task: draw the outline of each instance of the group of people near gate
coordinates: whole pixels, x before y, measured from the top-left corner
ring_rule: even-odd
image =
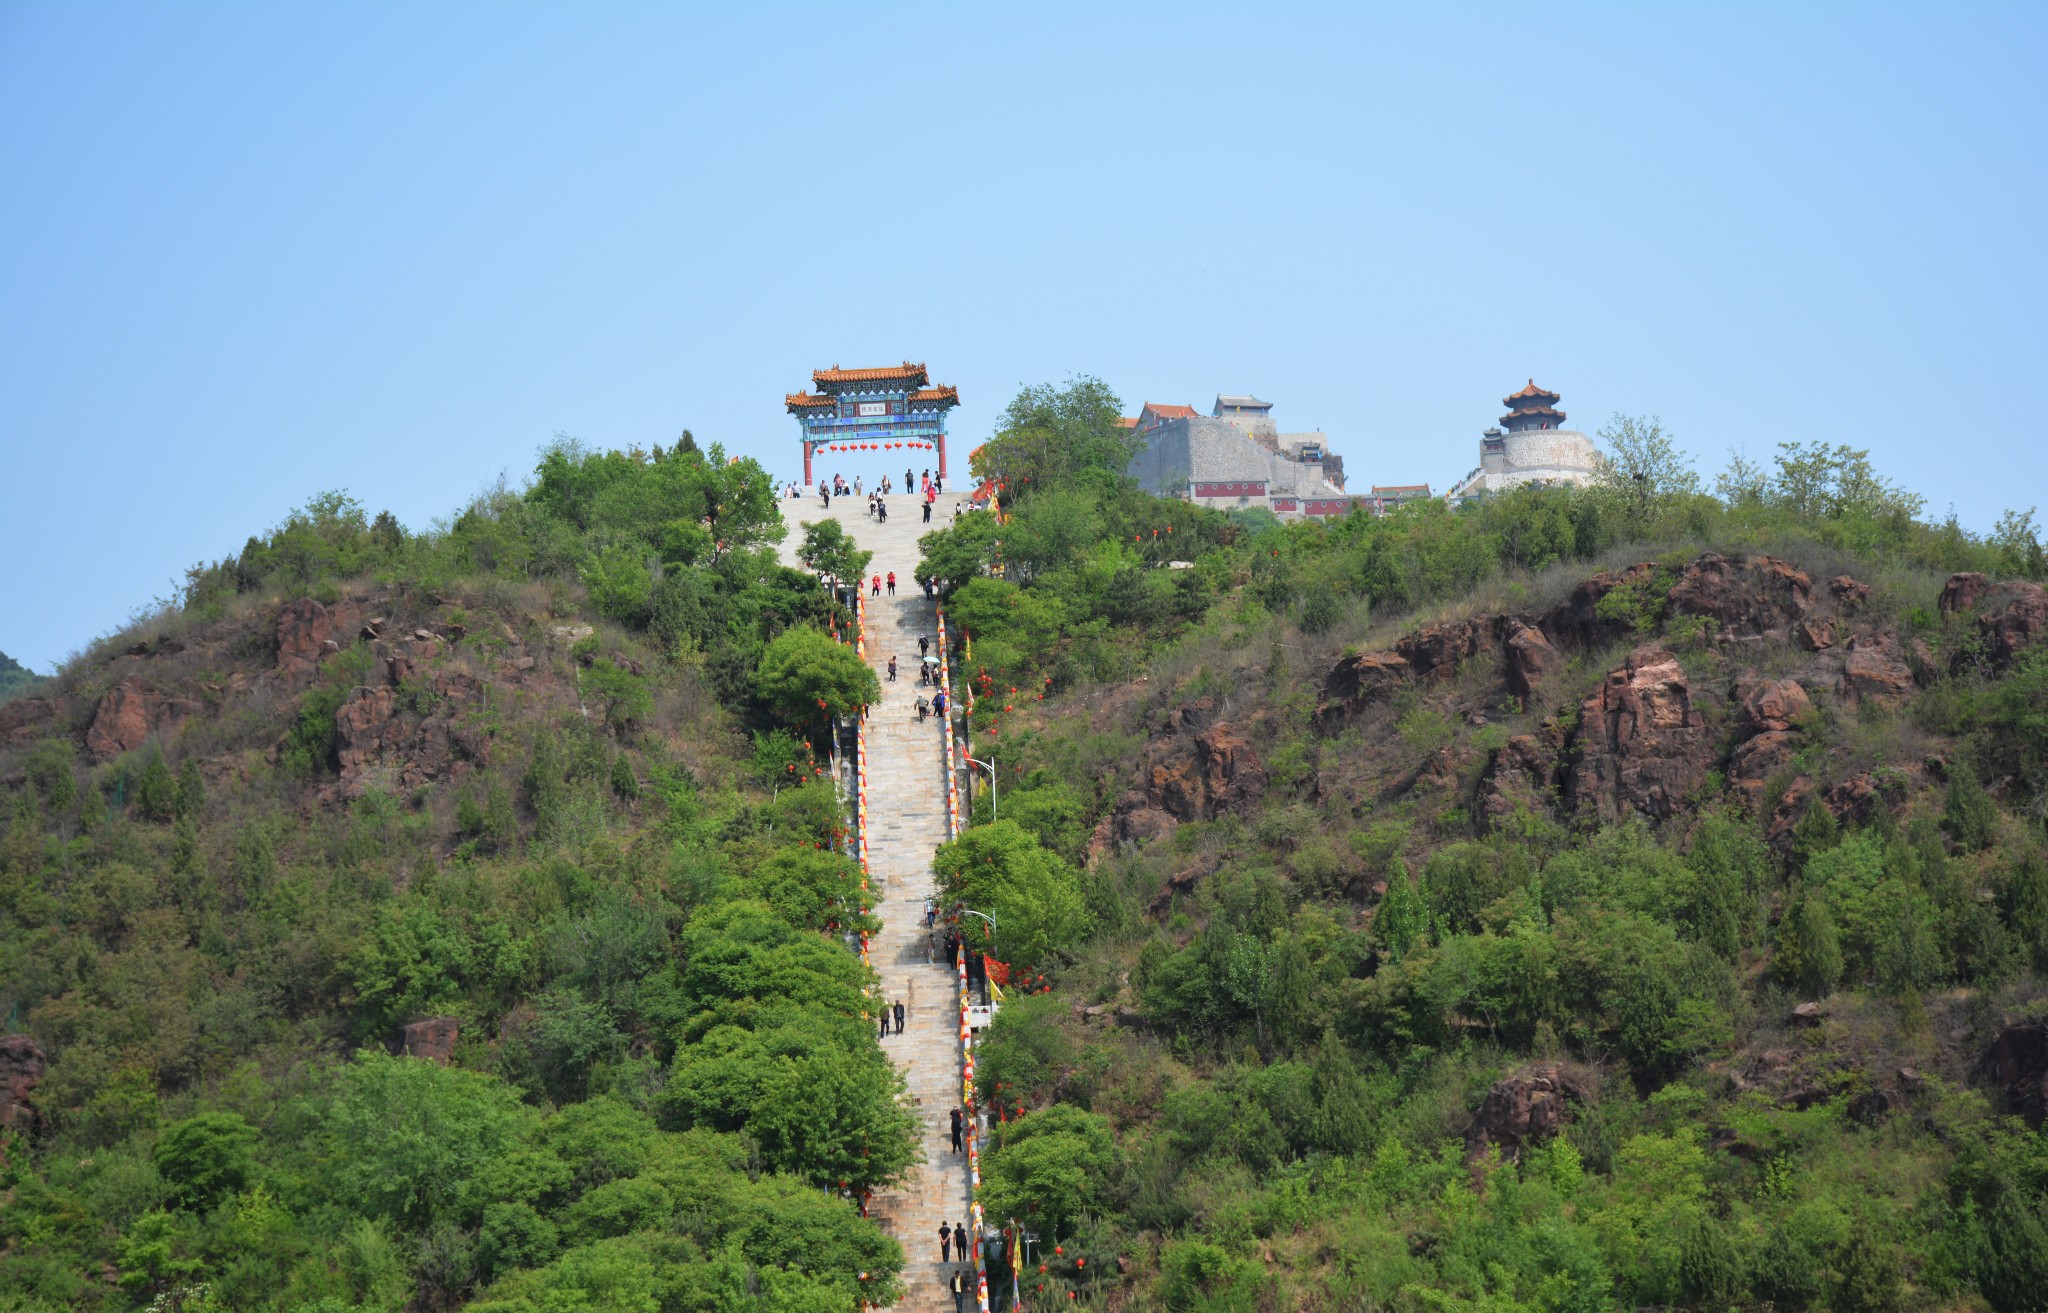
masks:
[[[873,491],[864,490],[862,478],[857,474],[850,485],[841,475],[835,474],[827,478],[820,478],[816,487],[822,506],[829,508],[833,497],[867,496],[867,514],[881,522],[887,521],[886,497],[897,490],[887,475]],[[923,508],[923,523],[931,522],[933,508],[939,495],[943,490],[943,481],[928,469],[923,471],[914,479],[911,471],[906,469],[901,487],[907,493],[915,486]],[[800,485],[793,481],[784,488],[784,499],[794,499],[802,495]]]

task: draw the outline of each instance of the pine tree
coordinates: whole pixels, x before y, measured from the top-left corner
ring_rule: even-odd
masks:
[[[1969,763],[1958,760],[1950,767],[1946,800],[1941,821],[1942,827],[1958,850],[1966,853],[1980,851],[1989,846],[1995,837],[1997,818],[1997,806],[1983,788],[1974,769]]]

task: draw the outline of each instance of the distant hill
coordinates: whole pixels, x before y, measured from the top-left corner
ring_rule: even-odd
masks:
[[[43,681],[43,677],[37,675],[3,652],[0,652],[0,703],[36,689]]]

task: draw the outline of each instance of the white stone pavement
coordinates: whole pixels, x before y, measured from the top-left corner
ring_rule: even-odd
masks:
[[[922,689],[917,683],[919,635],[929,637],[937,653],[936,610],[915,584],[919,536],[950,521],[957,495],[940,497],[930,526],[922,523],[915,497],[892,495],[890,520],[882,525],[867,517],[864,497],[839,498],[825,511],[814,494],[780,503],[789,534],[781,548],[785,562],[800,569],[794,555],[805,523],[835,517],[864,550],[875,552],[869,574],[897,574],[898,593],[866,599],[867,658],[883,682],[882,703],[870,712],[867,729],[870,876],[881,926],[869,945],[885,1003],[906,1005],[905,1032],[880,1041],[903,1072],[911,1099],[923,1123],[923,1161],[902,1187],[877,1194],[872,1213],[905,1246],[907,1295],[896,1307],[914,1313],[952,1313],[950,1277],[963,1266],[938,1261],[938,1227],[969,1219],[967,1158],[951,1151],[949,1111],[961,1102],[956,975],[944,961],[929,960],[924,900],[932,890],[931,856],[946,837],[945,779],[940,722],[934,717],[920,724],[913,706]],[[886,681],[890,655],[898,657],[899,679]]]

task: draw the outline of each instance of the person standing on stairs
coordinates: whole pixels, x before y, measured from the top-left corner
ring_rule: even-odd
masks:
[[[954,1240],[958,1261],[965,1263],[968,1258],[968,1235],[964,1224],[956,1224],[954,1232]]]
[[[951,1110],[951,1143],[952,1151],[957,1153],[963,1151],[963,1113],[961,1108],[956,1107]]]
[[[966,1277],[964,1269],[956,1269],[952,1277],[950,1288],[954,1298],[955,1308],[955,1313],[964,1313],[964,1307],[966,1291]]]
[[[899,999],[894,1005],[894,1012],[896,1032],[900,1036],[904,1031],[906,1011],[905,1004]]]
[[[888,682],[896,682],[898,677],[898,666],[897,657],[892,654],[889,660],[887,670],[887,678]]]
[[[940,1263],[948,1262],[951,1233],[952,1229],[948,1223],[942,1220],[939,1230],[941,1254],[939,1259]]]
[[[896,595],[896,573],[892,570],[887,574],[886,585],[888,595],[892,597]]]

